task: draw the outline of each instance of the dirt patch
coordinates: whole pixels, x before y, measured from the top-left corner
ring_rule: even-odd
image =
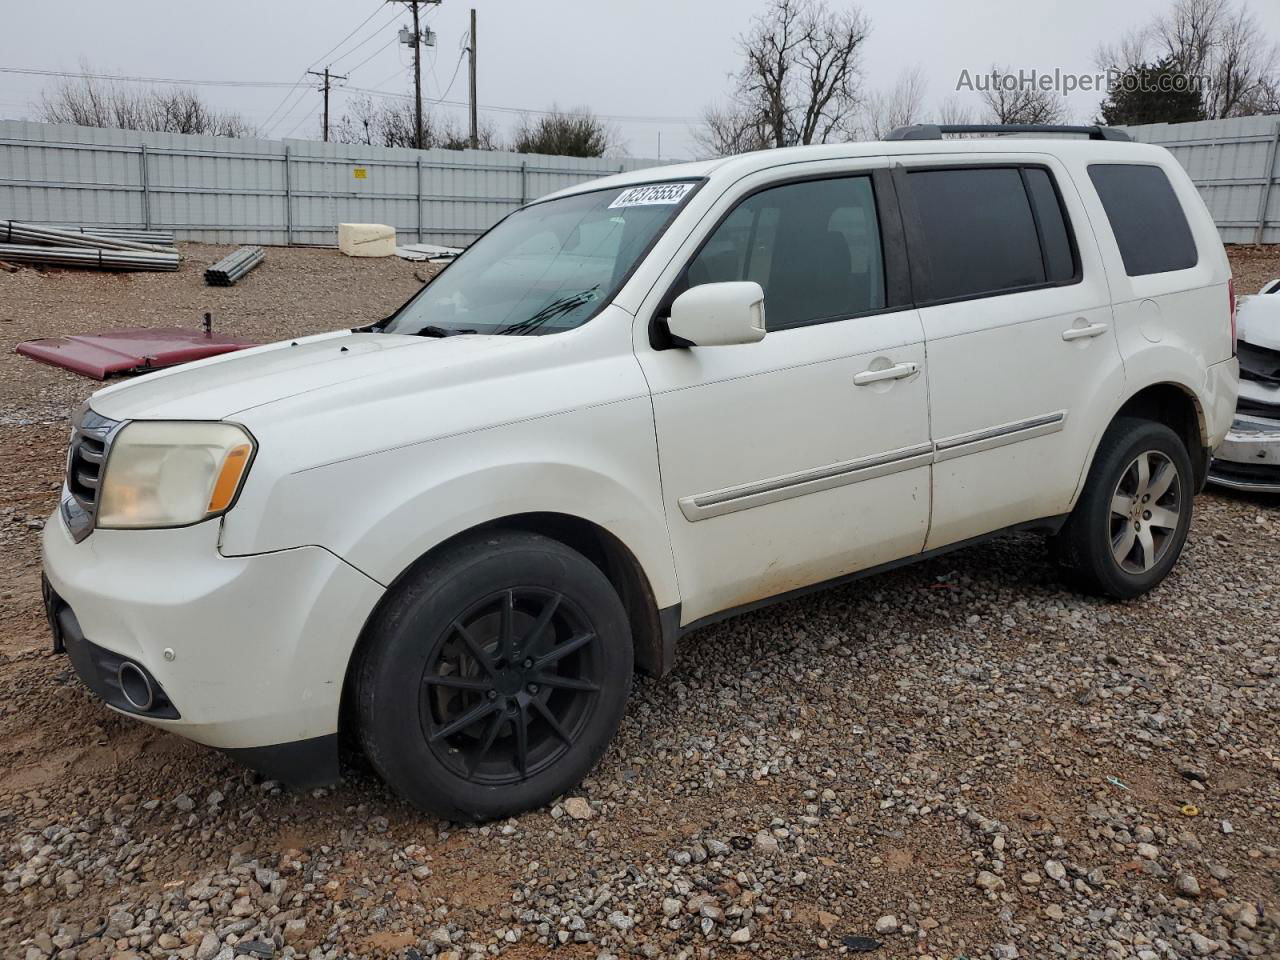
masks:
[[[578,793],[591,803],[592,819],[576,822],[558,807],[477,828],[421,818],[354,761],[336,789],[295,794],[250,773],[222,755],[117,716],[88,694],[50,644],[39,597],[39,527],[57,503],[70,413],[97,385],[11,354],[18,340],[122,325],[197,325],[206,309],[222,331],[263,341],[365,323],[389,312],[418,288],[422,264],[347,259],[330,250],[269,249],[266,264],[232,289],[205,288],[199,271],[233,248],[184,245],[189,261],[177,274],[117,276],[71,271],[0,273],[0,686],[0,956],[188,956],[270,939],[279,955],[435,956],[586,957],[834,956],[857,936],[882,943],[872,957],[1145,956],[1275,956],[1280,866],[1280,633],[1276,629],[1278,504],[1262,497],[1200,497],[1189,546],[1169,580],[1149,597],[1119,605],[1082,597],[1063,581],[1035,536],[1017,536],[726,622],[686,638],[670,677],[638,681],[620,737]],[[1277,250],[1231,250],[1241,294],[1280,274]]]

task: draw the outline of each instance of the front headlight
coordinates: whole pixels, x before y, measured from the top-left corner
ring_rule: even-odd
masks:
[[[254,440],[243,427],[221,422],[136,421],[126,424],[112,440],[100,492],[96,526],[103,528],[148,528],[185,526],[224,513],[235,500],[254,454]]]

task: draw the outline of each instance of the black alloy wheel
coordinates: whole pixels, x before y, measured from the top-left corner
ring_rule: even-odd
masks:
[[[578,784],[600,758],[622,721],[632,678],[633,652],[629,621],[619,596],[599,567],[561,542],[527,532],[494,530],[470,535],[422,560],[392,589],[367,626],[356,677],[356,703],[361,743],[373,766],[396,791],[420,809],[460,822],[507,816],[549,803]]]
[[[601,689],[600,672],[603,662],[594,649],[599,640],[583,613],[562,592],[522,586],[485,597],[450,625],[423,672],[419,710],[422,731],[436,756],[459,776],[475,783],[499,785],[518,782],[555,764],[570,749],[591,717]]]

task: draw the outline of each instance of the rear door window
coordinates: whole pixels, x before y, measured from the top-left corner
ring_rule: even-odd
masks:
[[[1037,167],[1023,168],[1022,172],[1040,233],[1046,278],[1047,282],[1065,282],[1073,278],[1076,270],[1074,249],[1060,201],[1048,171]]]
[[[1180,203],[1164,171],[1157,166],[1132,164],[1093,164],[1087,169],[1107,215],[1128,276],[1140,276],[1191,268],[1198,263],[1198,254],[1191,231]]]
[[[756,281],[764,288],[766,324],[771,331],[881,310],[886,304],[884,262],[873,187],[868,175],[796,182],[763,190],[742,201],[714,232],[688,266],[686,277],[689,286],[725,281]]]
[[[1018,167],[974,167],[910,171],[906,177],[920,227],[918,241],[925,249],[913,252],[913,272],[919,276],[925,300],[933,302],[982,296],[1028,288],[1069,279],[1075,273],[1065,221],[1051,183],[1042,184],[1037,206],[1043,208],[1046,232],[1053,235],[1042,252],[1040,233],[1022,172]]]

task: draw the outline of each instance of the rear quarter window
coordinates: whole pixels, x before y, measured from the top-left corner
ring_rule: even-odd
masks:
[[[1159,166],[1130,164],[1091,164],[1087,170],[1102,203],[1118,245],[1127,276],[1141,276],[1192,268],[1198,263],[1198,252],[1183,209],[1164,171]]]

